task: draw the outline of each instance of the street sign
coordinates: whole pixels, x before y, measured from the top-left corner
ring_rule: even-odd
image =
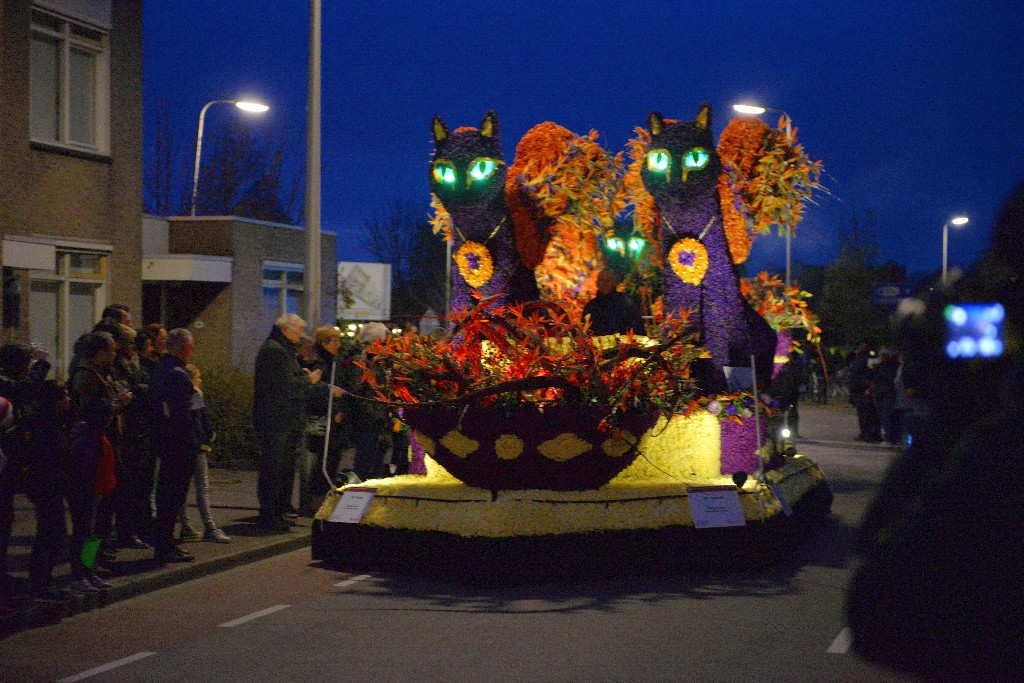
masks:
[[[908,298],[913,296],[914,291],[911,285],[904,283],[900,284],[884,283],[874,284],[873,293],[873,305],[880,307],[896,307],[902,299]]]

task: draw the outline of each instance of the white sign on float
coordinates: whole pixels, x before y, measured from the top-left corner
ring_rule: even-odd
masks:
[[[391,273],[391,265],[380,263],[339,262],[337,267],[339,291],[337,317],[344,320],[363,320],[386,321],[390,319]],[[346,287],[353,299],[351,306],[346,307],[342,293]]]
[[[376,492],[377,488],[361,487],[349,487],[343,493],[329,518],[330,522],[345,523],[360,523]]]
[[[707,528],[744,526],[746,522],[742,510],[737,490],[732,486],[706,486],[702,487],[687,487],[687,495],[695,528]]]

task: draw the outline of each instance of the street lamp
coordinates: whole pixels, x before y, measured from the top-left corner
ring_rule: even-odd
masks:
[[[233,104],[241,110],[250,113],[263,113],[270,109],[267,105],[255,102],[226,99],[216,99],[205,104],[201,110],[199,118],[194,167],[194,171],[191,204],[191,215],[196,216],[196,208],[200,161],[205,115],[208,108],[213,104],[222,103]]]
[[[959,227],[969,223],[969,217],[960,215],[962,216],[954,216],[943,225],[942,252],[942,277],[941,282],[944,287],[947,283],[947,269],[948,247],[948,240],[949,224]]]
[[[733,108],[737,113],[752,115],[760,115],[770,111],[779,113],[786,117],[786,132],[787,138],[791,137],[791,117],[784,110],[752,104],[743,103],[733,104]],[[785,262],[785,284],[788,288],[791,283],[791,243],[792,239],[791,226],[787,225],[785,234],[786,240],[785,247],[786,251]]]

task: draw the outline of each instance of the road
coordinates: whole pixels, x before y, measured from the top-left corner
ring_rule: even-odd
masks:
[[[800,449],[822,465],[835,489],[834,515],[780,565],[759,575],[682,576],[670,579],[623,577],[585,585],[522,587],[486,591],[395,576],[354,576],[312,565],[305,549],[143,596],[0,641],[0,681],[19,681],[365,681],[679,681],[894,681],[903,679],[863,663],[847,651],[842,609],[852,531],[893,453],[845,441],[826,410],[805,410],[803,432],[818,437]]]

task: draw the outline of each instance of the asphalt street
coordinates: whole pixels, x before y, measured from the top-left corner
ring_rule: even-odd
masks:
[[[814,530],[785,562],[759,574],[736,574],[724,567],[714,574],[642,579],[626,576],[591,584],[482,590],[400,576],[345,574],[311,564],[307,550],[299,550],[130,599],[0,641],[0,678],[4,681],[350,681],[370,679],[384,681],[679,681],[893,681],[901,678],[864,664],[848,651],[848,633],[844,631],[843,604],[853,529],[895,452],[853,442],[852,415],[844,409],[807,407],[803,411],[801,451],[821,464],[836,492],[833,517]]]

